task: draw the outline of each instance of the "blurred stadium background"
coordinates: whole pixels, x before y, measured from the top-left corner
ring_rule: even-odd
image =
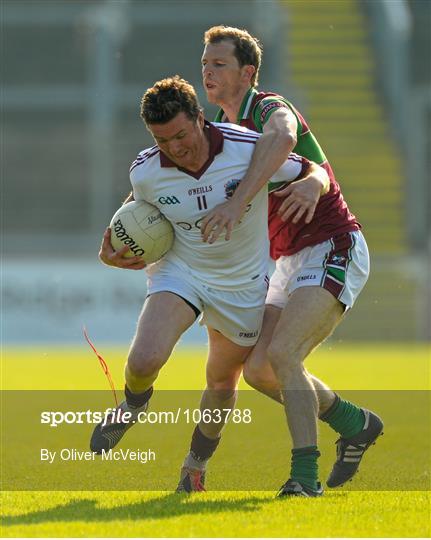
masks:
[[[332,163],[346,199],[363,226],[372,256],[372,276],[357,306],[331,339],[351,341],[429,341],[431,337],[430,215],[431,83],[430,54],[431,1],[425,0],[341,0],[335,1],[217,0],[158,0],[1,0],[2,69],[2,189],[3,193],[2,246],[2,344],[81,343],[83,323],[96,340],[126,343],[132,335],[145,292],[145,274],[108,269],[97,262],[97,252],[104,227],[129,190],[128,168],[138,151],[152,143],[139,116],[139,97],[154,81],[177,72],[197,87],[208,118],[212,118],[215,110],[207,105],[200,80],[200,61],[203,31],[214,24],[228,24],[247,28],[264,42],[264,57],[260,88],[280,92],[297,106],[307,118]],[[188,333],[188,340],[205,341],[204,330],[197,328]]]

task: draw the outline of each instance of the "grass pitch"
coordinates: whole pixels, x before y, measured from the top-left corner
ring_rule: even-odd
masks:
[[[178,537],[385,537],[421,537],[429,535],[429,527],[426,522],[429,508],[429,498],[425,492],[332,492],[319,499],[301,500],[296,499],[274,500],[274,494],[265,492],[211,492],[186,496],[162,492],[74,492],[40,492],[12,493],[5,494],[4,503],[5,514],[3,532],[4,537]]]
[[[430,491],[349,491],[327,490],[323,498],[315,500],[275,500],[273,491],[210,492],[185,496],[164,492],[36,491],[10,491],[2,493],[2,537],[306,537],[429,537]],[[321,347],[310,359],[306,367],[338,390],[425,390],[429,388],[429,348],[417,345],[391,346],[382,344],[364,345],[338,345]],[[64,348],[9,349],[3,353],[3,389],[33,390],[38,389],[107,389],[107,383],[92,352],[84,347]],[[158,389],[201,389],[204,384],[205,348],[187,348],[180,345],[159,378],[157,385]],[[387,470],[397,469],[397,465],[389,462],[382,441],[365,457],[359,479],[377,477]],[[99,346],[100,351],[109,363],[117,387],[121,386],[125,349]],[[412,451],[421,443],[421,433],[412,433],[411,440],[398,442]],[[429,461],[422,468],[429,484]],[[173,487],[177,479],[172,478]]]

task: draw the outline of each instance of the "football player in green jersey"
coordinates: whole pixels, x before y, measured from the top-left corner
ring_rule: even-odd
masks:
[[[340,486],[353,477],[366,450],[382,432],[383,424],[377,415],[343,399],[305,369],[304,362],[309,354],[333,332],[364,286],[369,274],[368,250],[357,220],[347,207],[330,165],[304,118],[289,101],[277,94],[257,91],[262,48],[258,40],[246,31],[230,27],[219,26],[208,29],[204,37],[205,46],[202,57],[202,77],[208,101],[220,107],[216,121],[238,124],[263,133],[257,144],[248,170],[232,198],[211,211],[204,220],[201,228],[204,241],[213,242],[222,234],[229,240],[233,226],[240,220],[248,204],[292,151],[315,161],[327,170],[331,182],[329,192],[320,196],[320,187],[311,183],[291,184],[283,190],[269,192],[269,230],[272,257],[276,260],[276,270],[271,279],[262,331],[259,340],[245,365],[244,377],[251,386],[284,404],[287,420],[293,443],[290,477],[280,490],[279,496],[316,496],[323,493],[318,478],[317,418],[326,422],[341,436],[337,442],[337,459],[327,482],[328,487]]]

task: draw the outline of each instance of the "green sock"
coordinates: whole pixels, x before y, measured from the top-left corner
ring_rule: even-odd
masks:
[[[317,446],[310,446],[308,447],[292,449],[292,457],[290,478],[301,483],[304,486],[314,490],[317,490],[318,474],[318,468],[317,459],[321,453],[317,450]]]
[[[358,434],[363,429],[365,422],[365,418],[363,412],[359,407],[348,401],[342,399],[336,394],[336,399],[329,409],[322,415],[319,418],[330,425],[330,427],[340,434],[344,438],[349,438]]]

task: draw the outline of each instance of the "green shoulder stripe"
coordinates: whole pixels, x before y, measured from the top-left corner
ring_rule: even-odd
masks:
[[[214,122],[222,123],[222,118],[224,114],[223,108],[222,110],[221,107],[217,112],[217,113],[215,117]]]
[[[326,161],[326,157],[318,142],[314,136],[312,132],[308,131],[297,139],[297,143],[294,149],[294,152],[300,155],[305,157],[309,160],[314,162],[320,165]]]

